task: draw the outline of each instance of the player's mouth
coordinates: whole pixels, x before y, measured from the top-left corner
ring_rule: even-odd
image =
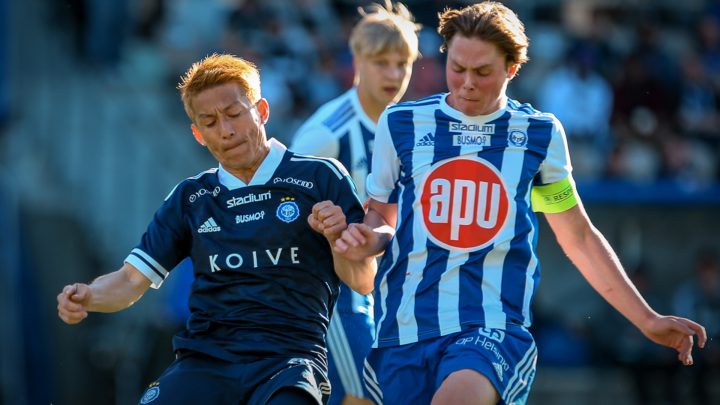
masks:
[[[392,96],[396,95],[399,90],[399,88],[395,86],[383,86],[382,89],[385,94]]]

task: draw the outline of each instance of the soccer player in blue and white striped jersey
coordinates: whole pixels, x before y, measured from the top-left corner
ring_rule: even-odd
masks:
[[[158,289],[173,268],[186,257],[193,259],[194,279],[189,299],[190,315],[186,329],[173,338],[176,360],[148,387],[139,403],[166,404],[325,404],[329,391],[325,338],[332,310],[339,291],[340,280],[363,295],[371,291],[376,267],[374,259],[350,261],[332,252],[331,245],[348,223],[362,221],[364,210],[346,170],[335,160],[294,154],[274,139],[267,140],[264,126],[269,117],[269,103],[261,97],[259,73],[252,63],[230,55],[212,55],[191,66],[179,86],[194,136],[219,162],[219,166],[180,182],[160,206],[137,247],[131,251],[121,269],[98,278],[89,284],[77,283],[66,286],[57,298],[60,319],[72,325],[81,321],[91,312],[114,312],[129,307],[151,287]]]
[[[527,58],[528,41],[522,23],[512,11],[498,2],[482,2],[459,10],[449,9],[442,13],[438,30],[444,41],[442,49],[447,51],[446,78],[449,92],[391,106],[381,115],[376,132],[372,169],[366,185],[370,205],[363,224],[350,224],[334,247],[352,259],[384,253],[375,281],[375,316],[377,335],[364,369],[366,388],[376,403],[491,404],[525,404],[535,372],[537,349],[528,328],[532,320],[530,305],[541,275],[536,251],[537,229],[536,211],[544,213],[560,245],[590,284],[609,302],[652,341],[676,349],[681,363],[692,364],[693,335],[703,347],[707,338],[704,327],[688,319],[659,315],[646,303],[629,280],[611,247],[590,221],[575,190],[564,131],[558,119],[505,96],[507,85]]]
[[[365,199],[365,182],[370,168],[376,123],[383,110],[389,105],[398,102],[405,93],[411,76],[412,66],[418,55],[418,25],[413,22],[413,17],[403,4],[386,1],[384,5],[372,4],[366,12],[360,9],[362,17],[352,30],[349,42],[355,70],[354,86],[345,93],[321,106],[299,129],[295,135],[290,149],[296,153],[336,158],[348,168],[361,198]],[[362,372],[364,361],[374,338],[374,324],[372,312],[372,297],[360,295],[341,283],[340,293],[331,321],[328,338],[330,380],[333,388],[329,405],[346,405],[368,403],[364,398]]]

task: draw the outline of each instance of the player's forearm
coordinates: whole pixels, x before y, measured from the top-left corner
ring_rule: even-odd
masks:
[[[349,287],[360,294],[365,295],[371,293],[374,288],[374,280],[377,270],[377,265],[373,255],[360,260],[350,260],[337,253],[333,252],[333,259],[336,272],[341,280]]]
[[[142,276],[138,270],[129,268],[127,262],[125,266],[118,271],[101,276],[94,280],[89,286],[91,289],[91,299],[87,306],[87,310],[93,312],[115,312],[127,308],[140,299],[145,292],[149,287],[150,281]]]
[[[615,253],[602,234],[593,227],[589,227],[579,242],[568,248],[563,247],[566,253],[592,287],[610,304],[638,328],[643,329],[647,323],[658,315],[646,302],[628,277]]]

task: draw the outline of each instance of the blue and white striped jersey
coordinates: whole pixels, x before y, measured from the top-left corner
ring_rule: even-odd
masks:
[[[237,360],[244,356],[274,356],[311,357],[325,364],[326,352],[325,338],[332,309],[337,297],[339,280],[334,270],[330,245],[323,235],[312,230],[306,221],[313,204],[329,199],[342,207],[349,222],[361,222],[365,213],[345,168],[335,160],[297,155],[287,150],[283,144],[270,139],[271,150],[248,185],[220,167],[203,172],[178,184],[156,213],[141,241],[125,260],[151,279],[153,288],[158,288],[171,270],[187,256],[193,261],[194,279],[189,300],[190,314],[186,329],[175,336],[173,343],[175,350],[188,349],[229,360]]]
[[[446,103],[447,94],[437,94],[417,101],[402,103],[390,107],[381,115],[376,132],[372,171],[368,178],[366,188],[369,197],[381,202],[398,202],[397,230],[382,259],[375,282],[376,347],[400,345],[452,333],[472,327],[505,328],[509,324],[529,326],[531,322],[530,304],[540,276],[540,266],[536,255],[537,221],[531,206],[530,192],[533,185],[554,183],[570,176],[571,168],[563,127],[555,117],[509,99],[505,108],[486,116],[467,117]]]
[[[294,136],[290,149],[294,152],[310,155],[337,158],[349,171],[362,201],[366,200],[365,184],[369,170],[374,140],[374,133],[376,125],[365,113],[360,103],[355,86],[354,87],[338,97],[324,104],[300,127]],[[366,313],[372,310],[372,300],[371,295],[364,296],[353,291],[346,286],[342,285],[336,311],[346,313]]]
[[[364,189],[367,176],[370,170],[374,138],[374,133],[376,125],[365,113],[359,101],[356,88],[355,86],[338,97],[321,106],[298,130],[293,138],[290,148],[293,152],[311,155],[336,158],[349,170],[358,190],[358,194],[364,202],[366,195]]]

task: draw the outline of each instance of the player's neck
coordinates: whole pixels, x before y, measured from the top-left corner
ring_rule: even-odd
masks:
[[[387,106],[387,104],[379,103],[373,98],[369,92],[362,90],[359,86],[356,89],[358,96],[359,101],[362,108],[366,115],[375,123],[377,123],[381,114]]]

